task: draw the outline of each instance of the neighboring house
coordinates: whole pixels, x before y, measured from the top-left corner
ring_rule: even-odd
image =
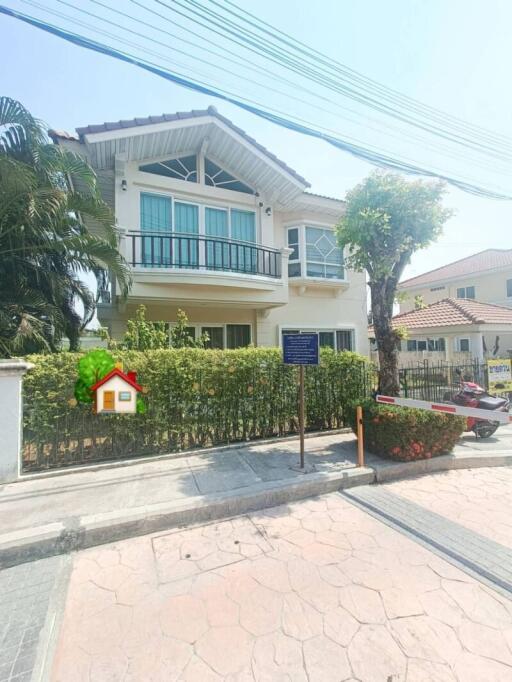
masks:
[[[90,388],[95,396],[95,410],[97,414],[106,413],[136,413],[136,407],[137,393],[143,390],[136,380],[136,372],[131,372],[125,373],[118,368],[115,368]]]
[[[475,358],[482,360],[488,357],[508,357],[512,352],[512,309],[469,299],[458,299],[448,298],[421,308],[393,316],[393,327],[407,329],[407,338],[401,341],[399,361],[402,367],[419,361],[430,360],[444,360],[455,363]],[[369,334],[373,337],[373,328],[369,327]],[[371,354],[376,357],[375,348]]]
[[[121,240],[120,249],[133,269],[133,285],[126,303],[118,299],[114,281],[98,307],[99,320],[116,339],[124,333],[126,320],[133,316],[138,304],[146,304],[148,319],[174,322],[178,308],[185,309],[190,321],[190,332],[197,337],[206,331],[214,348],[280,345],[283,332],[320,331],[320,345],[368,353],[365,274],[347,271],[333,229],[345,209],[343,201],[306,192],[308,182],[213,108],[203,110],[77,128],[78,138],[52,131],[53,141],[85,156],[96,170],[103,197],[113,208]]]
[[[457,298],[474,299],[483,302],[512,307],[512,249],[488,249],[481,252],[401,282],[398,287],[398,291],[405,297],[399,301],[400,312],[406,312],[415,308],[415,298],[419,296],[424,303],[429,304],[445,298]]]

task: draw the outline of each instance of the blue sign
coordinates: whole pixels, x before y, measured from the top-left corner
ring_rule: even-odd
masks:
[[[283,334],[283,359],[285,364],[300,365],[319,365],[319,337],[318,333],[302,333],[298,334]]]

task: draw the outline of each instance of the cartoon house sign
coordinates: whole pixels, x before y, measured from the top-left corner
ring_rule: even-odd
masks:
[[[90,388],[94,395],[96,413],[136,413],[137,405],[137,393],[142,391],[142,387],[136,381],[137,377],[136,373],[132,371],[125,373],[120,368],[115,368]]]

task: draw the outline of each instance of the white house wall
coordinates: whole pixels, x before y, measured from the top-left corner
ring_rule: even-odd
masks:
[[[108,326],[113,336],[119,338],[124,333],[127,319],[132,318],[139,303],[146,304],[148,319],[175,322],[178,308],[185,309],[191,324],[250,324],[253,343],[264,346],[277,346],[280,342],[280,330],[284,328],[331,330],[353,330],[357,351],[368,354],[366,295],[365,274],[347,271],[345,283],[329,280],[301,282],[288,281],[287,262],[284,257],[282,279],[272,281],[234,273],[207,273],[174,270],[168,273],[159,268],[135,271],[133,287],[126,304],[99,307],[98,315],[101,323]],[[175,199],[211,206],[252,210],[256,215],[257,242],[264,246],[279,249],[287,248],[287,227],[296,224],[310,224],[333,228],[343,209],[343,203],[313,195],[301,195],[296,210],[279,211],[267,195],[255,196],[138,171],[139,165],[153,160],[126,161],[120,156],[116,161],[114,188],[116,222],[121,231],[140,231],[140,195],[144,192],[172,195]],[[228,170],[242,181],[248,182],[232,165]],[[126,240],[124,248],[126,257],[130,258],[130,241]],[[183,150],[183,156],[195,151]],[[126,181],[126,190],[122,188],[122,180]],[[307,206],[299,208],[303,199]]]

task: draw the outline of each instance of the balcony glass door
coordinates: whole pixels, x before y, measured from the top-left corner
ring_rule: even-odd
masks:
[[[216,238],[229,239],[228,212],[226,209],[221,209],[205,207],[205,235],[207,239],[206,244],[206,267],[215,270],[229,270],[229,245],[221,241],[216,241]],[[208,237],[212,238],[210,241]]]
[[[197,268],[199,263],[199,241],[197,237],[199,234],[199,208],[196,204],[191,204],[175,201],[174,206],[174,222],[175,226],[174,231],[179,234],[173,241],[175,244],[174,250],[175,256],[175,264],[181,268],[193,267]]]
[[[142,233],[150,233],[151,236],[143,237],[141,241],[141,262],[145,265],[152,267],[169,267],[171,263],[171,247],[170,240],[159,238],[158,233],[170,234],[172,227],[172,202],[171,198],[158,195],[142,193],[140,207],[141,211],[140,222]]]
[[[233,209],[231,212],[231,239],[249,243],[256,243],[256,236],[255,213],[250,211],[237,210]],[[233,268],[244,272],[256,272],[257,268],[257,250],[249,245],[235,244],[231,244],[231,258]]]

